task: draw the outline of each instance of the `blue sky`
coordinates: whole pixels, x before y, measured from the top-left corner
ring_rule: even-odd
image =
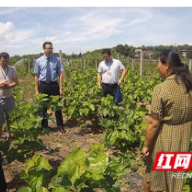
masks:
[[[133,8],[129,7],[63,7],[45,7],[47,8],[39,7],[5,7],[7,8],[0,7],[0,52],[7,51],[11,55],[20,54],[18,55],[38,53],[42,52],[42,43],[47,40],[52,41],[54,46],[54,51],[58,53],[59,49],[68,54],[84,52],[106,47],[112,47],[118,44],[126,44],[135,46],[150,45],[171,45],[188,44],[192,45],[192,7],[178,7],[173,8],[167,7],[137,7]]]

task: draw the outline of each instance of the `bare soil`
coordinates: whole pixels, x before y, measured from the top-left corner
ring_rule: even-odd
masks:
[[[53,175],[56,173],[57,168],[64,158],[68,155],[75,149],[81,147],[84,151],[88,150],[91,144],[96,143],[100,143],[100,139],[102,134],[104,130],[100,127],[94,127],[90,122],[86,122],[86,128],[82,128],[76,123],[69,121],[68,120],[65,126],[66,133],[62,135],[56,127],[56,123],[54,118],[49,121],[49,125],[51,129],[49,135],[41,136],[44,143],[44,149],[37,152],[37,153],[46,158],[53,167],[54,168]],[[3,166],[4,171],[8,188],[7,192],[16,192],[20,186],[26,185],[24,181],[19,179],[19,174],[18,176],[19,171],[23,168],[23,164],[17,161],[15,161],[10,164]],[[121,178],[121,192],[140,192],[142,187],[143,178],[142,176],[144,168],[140,166],[137,172],[129,173]],[[98,189],[97,192],[105,190]],[[111,153],[110,149],[108,153]]]

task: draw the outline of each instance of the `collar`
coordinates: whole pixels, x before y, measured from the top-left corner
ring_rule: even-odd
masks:
[[[170,75],[166,78],[166,80],[175,78],[175,74],[172,74]]]
[[[4,70],[9,68],[8,65],[4,68],[0,65],[0,67],[3,71]]]
[[[50,56],[46,56],[45,53],[43,56],[46,61],[49,57],[50,60],[51,56],[50,54]]]
[[[113,62],[113,58],[111,56],[111,60],[107,62],[104,60],[105,63],[112,63]]]

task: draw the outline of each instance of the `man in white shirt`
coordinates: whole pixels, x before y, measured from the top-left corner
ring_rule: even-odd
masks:
[[[105,49],[102,51],[102,55],[104,60],[101,62],[100,63],[98,69],[98,73],[97,78],[98,86],[102,86],[103,92],[103,96],[105,97],[109,94],[113,96],[115,95],[115,90],[119,87],[117,86],[121,85],[125,76],[127,71],[123,64],[118,60],[111,57],[111,53],[110,49]],[[119,78],[119,74],[122,69],[122,73],[120,79]]]
[[[2,131],[2,127],[5,122],[5,120],[7,121],[7,125],[8,137],[11,138],[11,137],[8,112],[14,109],[14,99],[12,95],[12,88],[18,84],[18,80],[15,68],[11,66],[8,65],[9,59],[9,54],[5,52],[4,52],[0,54],[0,139],[1,141]]]

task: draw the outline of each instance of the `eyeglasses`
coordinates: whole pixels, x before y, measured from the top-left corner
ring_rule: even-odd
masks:
[[[53,50],[53,48],[44,48],[46,49]]]

